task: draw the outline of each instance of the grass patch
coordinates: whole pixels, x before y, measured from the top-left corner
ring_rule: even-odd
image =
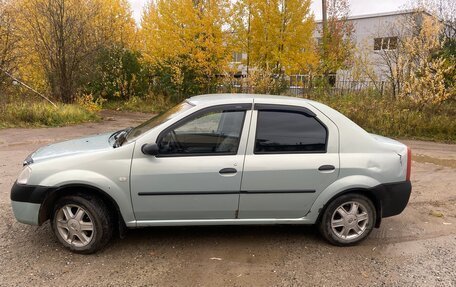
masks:
[[[365,95],[354,95],[332,96],[324,95],[326,96],[312,96],[311,98],[327,105],[341,112],[369,132],[391,137],[437,141],[452,143],[456,143],[456,102],[449,102],[436,106],[420,108],[405,100],[395,100],[388,97]]]
[[[0,107],[0,128],[23,127],[54,127],[97,121],[101,119],[96,112],[89,111],[77,105],[72,105],[58,104],[57,108],[47,103],[25,103],[15,104],[11,103]]]
[[[121,111],[127,111],[147,113],[159,113],[169,109],[173,105],[163,97],[155,96],[153,97],[147,97],[143,98],[137,97],[131,97],[128,101],[120,100],[108,100],[103,103],[103,108],[106,109]]]

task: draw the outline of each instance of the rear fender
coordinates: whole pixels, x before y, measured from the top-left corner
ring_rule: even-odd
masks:
[[[341,178],[336,181],[329,186],[323,191],[319,195],[313,204],[309,212],[306,216],[309,220],[315,223],[317,222],[320,214],[323,210],[327,203],[329,203],[332,199],[349,191],[355,191],[361,194],[365,192],[367,197],[372,197],[368,190],[374,187],[380,185],[380,182],[370,177],[359,175],[354,175]],[[379,211],[378,209],[382,207],[377,206],[377,211]]]

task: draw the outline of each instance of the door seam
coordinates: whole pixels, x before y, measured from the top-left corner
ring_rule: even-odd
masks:
[[[235,213],[235,219],[239,219],[240,204],[241,196],[241,192],[243,179],[245,167],[245,163],[247,154],[247,149],[249,145],[250,134],[251,130],[252,122],[254,111],[253,106],[254,108],[255,100],[253,97],[252,106],[250,120],[247,136],[245,149],[244,150],[244,156],[242,166],[241,176],[239,190],[238,201],[238,205],[237,209]]]

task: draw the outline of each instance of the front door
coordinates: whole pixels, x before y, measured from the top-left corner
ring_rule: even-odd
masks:
[[[238,206],[244,157],[251,110],[252,105],[243,104],[212,107],[198,111],[165,129],[158,137],[159,155],[153,156],[143,154],[136,148],[132,163],[131,178],[131,192],[134,211],[137,220],[179,220],[202,219],[234,219]]]
[[[318,115],[306,108],[301,108],[278,105],[256,105],[252,120],[252,131],[249,138],[243,176],[240,199],[239,218],[243,219],[254,218],[300,218],[306,215],[319,193],[336,180],[338,176],[339,165],[338,142],[337,130],[334,124],[320,113]]]

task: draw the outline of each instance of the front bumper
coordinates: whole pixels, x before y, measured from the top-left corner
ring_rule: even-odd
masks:
[[[11,195],[10,195],[13,212],[16,218],[19,222],[34,225],[39,225],[39,221],[40,209],[42,204],[46,198],[48,194],[57,188],[51,187],[42,186],[26,185],[18,184],[15,182],[11,190]]]
[[[412,187],[410,181],[401,182],[384,184],[382,184],[377,186],[371,189],[374,195],[381,204],[381,217],[388,217],[400,214],[405,208],[408,203],[411,193]]]
[[[39,214],[41,206],[41,204],[38,204],[26,202],[12,201],[11,204],[14,215],[17,221],[21,222],[22,223],[33,225],[39,225]]]

